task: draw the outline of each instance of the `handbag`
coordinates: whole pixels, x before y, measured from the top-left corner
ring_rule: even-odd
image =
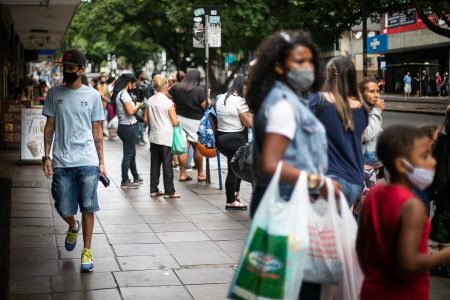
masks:
[[[245,145],[240,147],[236,152],[232,158],[230,164],[231,168],[233,172],[239,179],[252,183],[254,179],[253,172],[253,142],[250,142]]]
[[[174,128],[173,133],[172,145],[171,150],[172,154],[176,155],[180,155],[187,152],[187,148],[186,146],[187,144],[185,135],[182,129],[180,124],[178,124],[178,126]]]
[[[279,196],[279,185],[282,163],[280,162],[263,196],[252,221],[239,264],[229,289],[228,297],[232,299],[298,299],[299,292],[303,278],[303,269],[308,248],[307,211],[307,203],[309,199],[307,184],[306,173],[302,171],[292,194],[290,201],[286,201]]]

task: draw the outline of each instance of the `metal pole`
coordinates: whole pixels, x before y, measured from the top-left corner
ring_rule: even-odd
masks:
[[[368,73],[367,56],[367,13],[366,0],[361,0],[361,12],[362,16],[363,34],[363,76],[367,78]]]
[[[205,72],[205,96],[206,106],[209,107],[209,37],[208,39],[209,32],[208,34],[209,28],[209,16],[205,14],[205,63],[206,67]],[[211,183],[210,169],[210,165],[209,158],[206,158],[206,176],[207,184]]]

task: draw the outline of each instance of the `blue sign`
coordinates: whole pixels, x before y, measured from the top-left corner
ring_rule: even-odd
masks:
[[[367,38],[367,53],[369,54],[384,53],[388,51],[388,37],[387,33],[382,35],[378,35],[371,37]]]

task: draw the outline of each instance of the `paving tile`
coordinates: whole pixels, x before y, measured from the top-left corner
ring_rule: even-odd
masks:
[[[51,294],[47,294],[29,295],[24,295],[20,294],[22,295],[10,295],[9,300],[52,300],[52,298]]]
[[[92,242],[92,254],[93,254],[95,258],[106,257],[113,257],[114,255],[113,251],[110,245],[105,243],[97,243],[94,239]],[[74,250],[69,252],[63,247],[57,247],[58,255],[59,259],[80,259],[83,248],[82,242],[76,246]]]
[[[114,257],[105,257],[107,258],[100,257],[96,257],[94,254],[94,261],[95,271],[100,273],[105,272],[120,271],[118,264]],[[59,261],[59,266],[60,274],[75,274],[80,273],[80,262],[81,264],[80,258],[76,259],[67,259]]]
[[[112,234],[107,234],[107,236],[111,244],[115,245],[116,244],[144,244],[146,243],[151,244],[156,243],[160,243],[160,241],[156,235],[155,233],[117,233]]]
[[[203,241],[201,242],[193,242],[171,243],[166,243],[166,246],[178,262],[182,266],[188,265],[215,264],[233,263],[233,260],[222,250],[213,242],[209,241]]]
[[[218,230],[237,229],[244,229],[243,225],[236,221],[213,221],[211,222],[195,222],[195,225],[202,230]]]
[[[52,288],[54,292],[66,292],[87,290],[100,289],[104,289],[113,288],[117,287],[116,283],[111,273],[102,273],[93,271],[95,272],[89,273],[85,273],[69,274],[53,276],[52,275],[51,280]]]
[[[220,221],[233,221],[233,219],[225,214],[221,212],[217,213],[195,214],[186,215],[187,218],[192,222],[202,222],[215,221],[213,222]]]
[[[249,211],[227,211],[226,213],[227,215],[235,220],[240,221],[249,221],[250,219],[250,215]]]
[[[215,206],[208,204],[204,204],[200,206],[193,205],[188,207],[179,207],[178,209],[181,213],[185,215],[194,214],[206,214],[219,213],[220,211]]]
[[[245,240],[234,240],[230,241],[219,241],[215,243],[226,252],[239,252],[243,250],[245,242]]]
[[[151,228],[150,228],[148,224],[139,224],[123,225],[119,225],[106,224],[102,225],[103,228],[105,233],[109,234],[114,233],[151,233],[153,232]]]
[[[192,223],[167,223],[163,224],[150,224],[150,226],[153,230],[153,231],[157,233],[162,232],[172,232],[193,231],[198,231],[198,228]]]
[[[119,257],[117,258],[119,262],[120,266],[124,271],[137,270],[163,269],[167,270],[175,268],[179,268],[179,265],[171,255],[154,255],[150,256],[135,256]]]
[[[14,277],[10,278],[10,294],[38,294],[49,293],[51,292],[50,277],[48,276],[44,276],[40,277]]]
[[[209,236],[212,240],[219,241],[238,240],[242,240],[246,239],[248,231],[247,229],[235,229],[231,230],[222,230],[204,231],[205,234]]]
[[[118,272],[114,272],[114,275],[119,286],[120,287],[136,287],[143,286],[141,287],[150,286],[164,286],[181,285],[181,282],[172,270],[146,270],[144,271],[134,271]]]
[[[140,224],[145,223],[143,219],[138,216],[115,217],[113,216],[99,216],[98,218],[101,224],[112,224],[117,225],[136,224]]]
[[[52,227],[32,227],[26,226],[24,227],[11,227],[10,230],[11,238],[18,237],[36,236],[40,236],[54,234],[54,228]]]
[[[158,215],[154,216],[143,216],[143,220],[144,219],[146,223],[151,224],[172,223],[181,223],[190,221],[184,216],[180,214],[178,215],[173,214],[175,215],[166,215],[162,216]]]
[[[430,291],[430,300],[448,300],[450,295],[450,290],[448,289],[433,289],[431,290]]]
[[[128,201],[126,202],[115,202],[107,203],[109,202],[99,204],[99,206],[101,210],[105,209],[126,209],[133,208],[133,207]]]
[[[10,251],[10,262],[26,262],[43,261],[47,260],[58,259],[58,256],[56,247],[43,247],[39,248],[17,248]]]
[[[24,218],[32,217],[37,218],[48,218],[52,217],[52,212],[50,211],[42,211],[22,210],[17,210],[15,209],[11,211],[11,217]]]
[[[93,234],[92,239],[92,244],[108,244],[108,242],[107,238],[105,234]],[[60,247],[65,245],[65,242],[66,234],[62,235],[56,235],[56,242],[58,247]],[[77,245],[82,245],[83,243],[83,239],[81,227],[80,229],[77,241]]]
[[[119,300],[121,299],[119,291],[116,287],[115,289],[101,289],[84,291],[74,292],[70,292],[54,294],[52,296],[52,300],[81,300],[79,299],[88,300]]]
[[[229,286],[229,284],[210,284],[206,285],[187,285],[186,287],[194,298],[196,300],[220,300],[227,299],[227,295]]]
[[[137,209],[138,213],[140,209],[145,208],[172,208],[171,204],[167,201],[163,200],[148,200],[150,201],[137,202],[133,203],[133,206]]]
[[[167,248],[162,244],[124,244],[122,245],[113,245],[114,250],[117,256],[150,256],[165,255],[169,255]]]
[[[138,215],[137,211],[133,208],[123,208],[121,209],[103,209],[97,212],[96,213],[97,216],[102,217],[112,216],[116,217],[131,216],[136,216]]]
[[[11,227],[30,226],[49,227],[53,226],[53,222],[52,218],[12,218],[10,219],[11,223]]]
[[[186,285],[191,284],[205,284],[228,283],[231,281],[235,271],[230,267],[226,268],[188,268],[190,269],[185,268],[174,270],[175,272],[182,282],[182,283]]]
[[[201,231],[189,231],[187,232],[163,232],[157,233],[158,238],[164,243],[171,242],[178,242],[199,241],[206,241],[211,239]]]
[[[43,261],[36,261],[31,263],[27,261],[15,262],[10,265],[10,275],[18,277],[21,276],[38,276],[55,275],[59,273],[58,264],[58,260],[47,260]]]
[[[56,247],[55,236],[53,235],[45,235],[41,236],[17,237],[12,236],[10,244],[10,248],[14,249],[17,248],[27,248],[34,247],[32,248],[45,247]]]
[[[145,216],[163,216],[178,215],[182,214],[176,209],[171,207],[167,207],[162,208],[138,208],[137,210],[140,215]]]
[[[47,204],[35,203],[30,204],[26,203],[14,203],[14,200],[13,203],[11,205],[12,210],[34,211],[46,211],[51,212],[52,208],[52,207],[48,202]]]
[[[152,300],[166,300],[170,299],[177,300],[191,300],[193,299],[185,287],[177,286],[161,286],[159,287],[130,287],[120,288],[122,295],[125,300],[140,300],[138,299],[146,300],[150,299],[149,296],[150,294]]]

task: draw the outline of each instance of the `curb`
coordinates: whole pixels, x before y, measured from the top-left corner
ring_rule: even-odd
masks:
[[[394,99],[384,98],[385,102],[405,103],[409,103],[428,104],[437,104],[446,105],[450,104],[450,100],[438,99],[423,99],[425,100],[419,99],[412,99],[408,98],[407,100],[403,99],[397,99],[399,98]]]
[[[384,111],[394,112],[405,113],[421,114],[432,115],[438,115],[445,116],[445,112],[428,110],[423,110],[405,109],[399,109],[393,108],[391,109],[386,107]]]

